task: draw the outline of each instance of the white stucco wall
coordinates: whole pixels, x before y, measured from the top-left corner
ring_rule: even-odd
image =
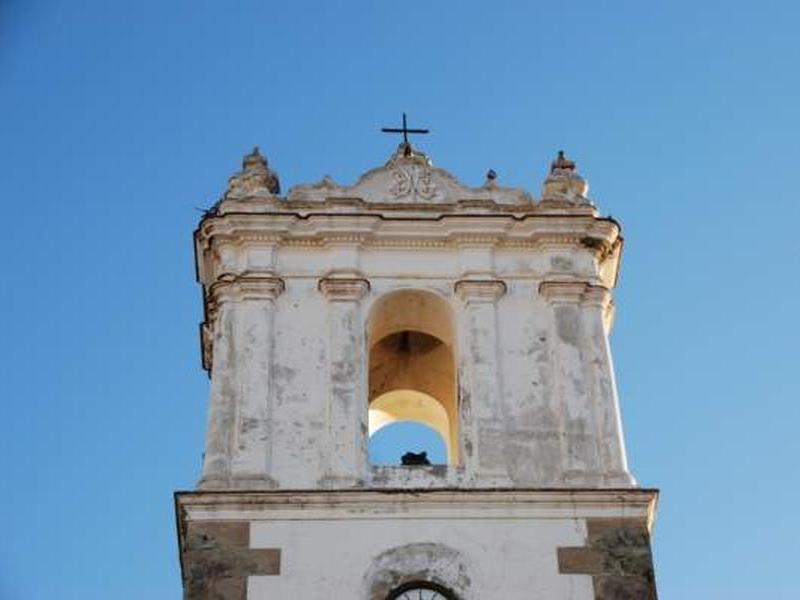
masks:
[[[373,558],[388,550],[408,545],[432,542],[458,550],[464,557],[470,581],[469,592],[462,600],[493,598],[528,600],[590,600],[594,599],[591,577],[587,575],[558,575],[556,546],[581,546],[585,535],[581,520],[540,520],[528,518],[490,519],[418,519],[385,515],[381,518],[366,519],[256,522],[251,525],[251,544],[254,548],[280,547],[282,555],[282,576],[250,577],[248,589],[248,600],[268,600],[274,598],[366,598],[364,579]],[[398,571],[404,568],[403,560],[395,562]]]

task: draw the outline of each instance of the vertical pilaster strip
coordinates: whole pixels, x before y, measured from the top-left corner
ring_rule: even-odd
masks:
[[[270,276],[248,276],[220,282],[211,289],[215,310],[219,310],[214,330],[214,358],[212,368],[209,420],[202,486],[208,488],[233,486],[238,487],[273,487],[273,482],[269,476],[271,452],[271,381],[274,310],[274,301],[284,288],[283,280]]]
[[[460,412],[463,425],[463,458],[468,471],[479,477],[500,478],[508,477],[503,457],[504,439],[504,424],[502,418],[502,391],[500,387],[496,303],[506,293],[506,286],[503,281],[491,279],[483,280],[472,280],[466,279],[455,282],[455,292],[462,302],[462,317],[460,321],[460,336],[462,346],[459,357]]]
[[[361,316],[360,301],[369,289],[369,281],[359,278],[330,277],[319,280],[319,289],[329,301],[329,339],[328,343],[329,365],[328,428],[328,443],[326,447],[328,463],[326,479],[334,485],[351,484],[365,476],[367,444],[367,406],[365,333]]]
[[[586,370],[582,353],[583,335],[582,308],[580,304],[587,286],[586,282],[558,281],[540,283],[539,293],[546,299],[552,310],[551,354],[553,365],[555,394],[561,401],[562,464],[565,483],[593,484],[600,472],[597,444],[598,432],[587,382]]]
[[[199,487],[206,488],[226,488],[229,482],[232,440],[236,410],[235,403],[236,374],[233,370],[235,348],[235,319],[233,307],[223,293],[214,300],[215,316],[212,334],[214,341],[208,416],[202,475]],[[212,288],[212,298],[224,287],[217,285]]]
[[[584,348],[586,355],[586,364],[598,429],[598,445],[599,459],[608,485],[630,485],[635,483],[628,470],[616,382],[608,337],[607,317],[611,308],[612,298],[610,290],[602,286],[589,285],[585,290],[582,301],[583,306]]]
[[[234,458],[232,462],[232,476],[237,487],[273,487],[274,483],[271,477],[272,439],[272,359],[274,343],[274,324],[275,300],[285,290],[282,279],[271,277],[248,277],[239,283],[240,300],[238,307],[240,314],[237,331],[241,346],[238,356],[239,396],[235,433]]]

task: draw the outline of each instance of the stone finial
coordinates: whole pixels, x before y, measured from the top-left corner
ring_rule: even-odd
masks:
[[[266,158],[261,154],[258,146],[255,146],[251,152],[243,157],[242,168],[244,170],[259,168],[267,168],[268,164]]]
[[[266,192],[273,195],[280,194],[280,187],[278,175],[269,168],[267,159],[260,152],[256,145],[251,153],[244,156],[242,164],[242,170],[231,177],[229,181],[226,197],[233,196],[248,196],[260,192]]]
[[[564,170],[575,171],[576,166],[574,161],[567,159],[563,150],[559,150],[556,160],[552,161],[551,166],[551,173],[557,170]]]
[[[590,204],[587,194],[589,188],[588,182],[577,173],[575,162],[566,158],[564,151],[559,151],[557,158],[551,164],[550,173],[544,183],[542,197],[542,201],[554,201],[567,202],[575,204]]]

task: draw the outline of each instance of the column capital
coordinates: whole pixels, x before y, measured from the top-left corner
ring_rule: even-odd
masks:
[[[209,295],[212,302],[216,304],[228,301],[261,300],[274,300],[286,289],[283,279],[270,274],[246,274],[239,275],[223,275],[209,287]]]
[[[506,292],[506,284],[502,280],[488,279],[484,280],[470,279],[463,279],[455,282],[454,289],[457,296],[462,300],[466,302],[495,302],[501,298]]]
[[[326,277],[319,280],[318,285],[318,289],[329,301],[358,301],[370,290],[370,284],[368,280],[363,278]]]
[[[612,304],[613,300],[611,291],[607,287],[599,285],[588,285],[585,290],[582,299],[582,303],[588,305],[599,307],[605,310]]]
[[[612,303],[612,295],[610,289],[601,285],[596,285],[583,281],[544,281],[539,284],[538,293],[548,301],[552,303],[569,304],[582,304],[602,307],[604,308]]]
[[[582,301],[584,293],[589,285],[585,282],[581,281],[542,281],[538,288],[538,292],[547,302],[562,304],[578,304]]]

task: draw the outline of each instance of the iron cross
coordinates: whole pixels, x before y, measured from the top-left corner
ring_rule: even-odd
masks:
[[[406,113],[403,113],[403,123],[402,128],[382,128],[381,131],[387,133],[402,133],[404,138],[404,142],[407,146],[408,142],[408,134],[428,134],[430,130],[426,129],[409,129],[407,126],[407,120]]]

